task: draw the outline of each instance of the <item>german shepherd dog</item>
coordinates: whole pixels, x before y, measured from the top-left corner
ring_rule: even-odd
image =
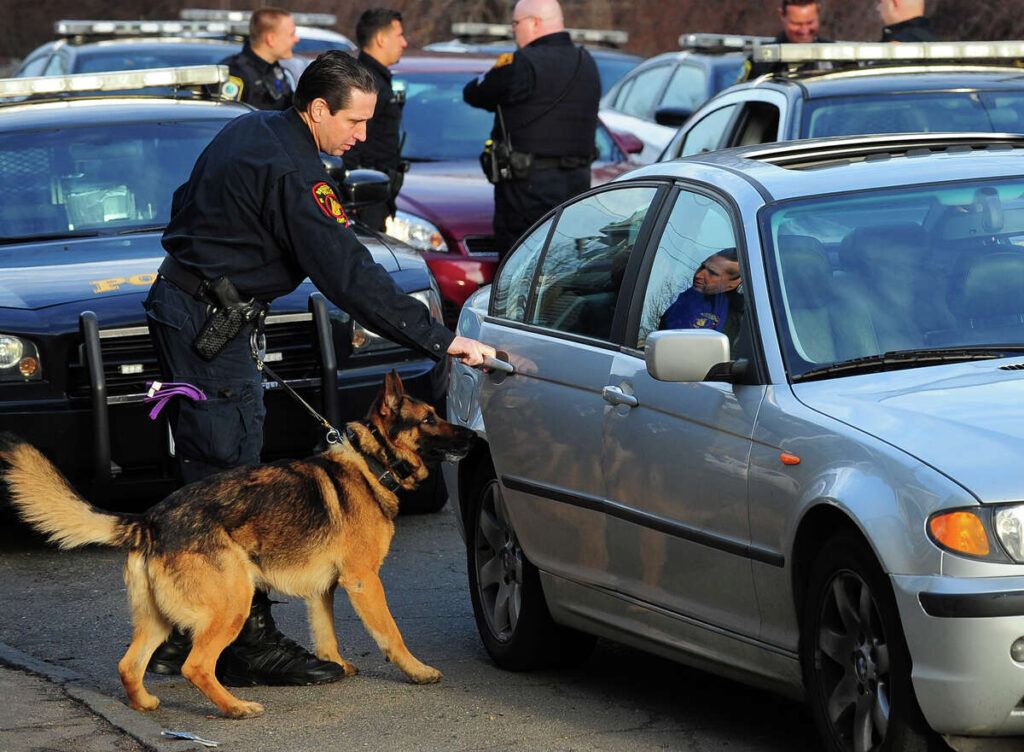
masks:
[[[238,635],[247,616],[255,587],[268,587],[306,600],[317,657],[339,663],[350,677],[358,669],[340,656],[333,616],[334,590],[340,585],[384,655],[417,684],[437,682],[443,674],[417,660],[408,650],[389,610],[378,573],[392,540],[399,501],[387,484],[413,489],[428,476],[428,463],[462,458],[470,448],[474,432],[442,420],[431,406],[405,394],[399,376],[389,373],[365,421],[346,424],[345,440],[308,459],[251,465],[229,470],[181,488],[142,514],[117,513],[94,507],[78,495],[57,469],[37,449],[9,434],[0,435],[0,465],[14,505],[22,519],[65,549],[96,543],[128,550],[124,572],[134,627],[131,644],[117,667],[132,709],[155,710],[160,701],[142,685],[149,658],[176,625],[192,635],[192,647],[181,673],[230,718],[260,715],[263,706],[234,697],[214,676],[218,656]]]

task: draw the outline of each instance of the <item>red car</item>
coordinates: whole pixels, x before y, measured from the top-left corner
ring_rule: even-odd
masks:
[[[405,55],[392,69],[394,89],[404,88],[406,99],[402,125],[406,134],[401,155],[412,163],[397,200],[397,216],[388,222],[388,233],[421,251],[438,283],[444,300],[446,322],[453,326],[464,300],[481,285],[489,283],[497,265],[492,226],[493,190],[483,175],[478,157],[491,131],[494,114],[467,105],[462,98],[463,87],[471,79],[491,68],[497,58],[492,55],[419,52]],[[642,150],[642,142],[630,135],[613,133],[601,124],[598,130],[596,144],[599,156],[593,167],[593,185],[601,184],[639,165],[630,156]]]

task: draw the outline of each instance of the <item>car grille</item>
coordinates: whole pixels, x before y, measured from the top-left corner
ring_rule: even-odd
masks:
[[[133,398],[140,399],[147,391],[147,383],[160,378],[155,352],[146,327],[100,330],[100,345],[109,402],[129,401]],[[276,323],[271,316],[266,323],[267,349],[267,361],[276,373],[289,382],[320,378],[319,363],[313,344],[314,339],[310,314],[282,315]],[[84,346],[79,345],[77,362],[73,361],[69,367],[68,394],[72,397],[87,397],[90,393],[88,370],[85,361]]]
[[[469,235],[462,240],[468,253],[473,254],[492,254],[496,253],[495,238],[493,235]]]

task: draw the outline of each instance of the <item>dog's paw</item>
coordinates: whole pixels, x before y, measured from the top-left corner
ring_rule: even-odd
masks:
[[[426,684],[439,682],[443,675],[439,670],[428,666],[423,666],[422,670],[418,671],[410,677],[413,682],[419,684]]]
[[[148,694],[143,697],[139,697],[133,698],[130,702],[131,708],[138,711],[152,711],[157,709],[160,704],[159,698],[153,695]]]
[[[341,664],[344,671],[346,677],[354,676],[358,674],[359,670],[355,665],[347,661],[342,661]]]
[[[238,719],[251,718],[261,715],[264,711],[264,707],[258,703],[254,702],[239,701],[238,704],[226,709],[225,714],[228,718]]]

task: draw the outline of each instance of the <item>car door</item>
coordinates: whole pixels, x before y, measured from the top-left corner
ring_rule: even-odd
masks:
[[[646,220],[660,193],[658,184],[622,184],[593,192],[567,205],[556,215],[532,231],[506,260],[493,287],[490,314],[481,326],[480,338],[508,354],[517,371],[511,376],[492,375],[481,379],[479,401],[494,464],[517,535],[529,559],[539,568],[573,577],[602,566],[601,519],[586,508],[603,496],[601,427],[607,402],[601,397],[617,350],[623,312],[618,298],[635,247],[649,231]]]
[[[607,389],[630,398],[614,400],[603,421],[603,465],[607,496],[616,511],[607,531],[618,560],[614,565],[623,589],[632,596],[695,620],[756,638],[759,628],[759,612],[753,584],[752,560],[762,555],[751,547],[747,497],[748,465],[755,417],[765,393],[764,386],[720,382],[674,383],[656,381],[645,369],[644,348],[647,335],[658,328],[662,313],[691,283],[696,270],[714,253],[737,246],[734,219],[728,206],[704,190],[682,189],[674,196],[663,232],[645,262],[648,269],[646,285],[638,285],[635,334],[613,358]],[[735,337],[734,349],[742,356],[751,336],[741,293],[732,293],[724,328]]]

